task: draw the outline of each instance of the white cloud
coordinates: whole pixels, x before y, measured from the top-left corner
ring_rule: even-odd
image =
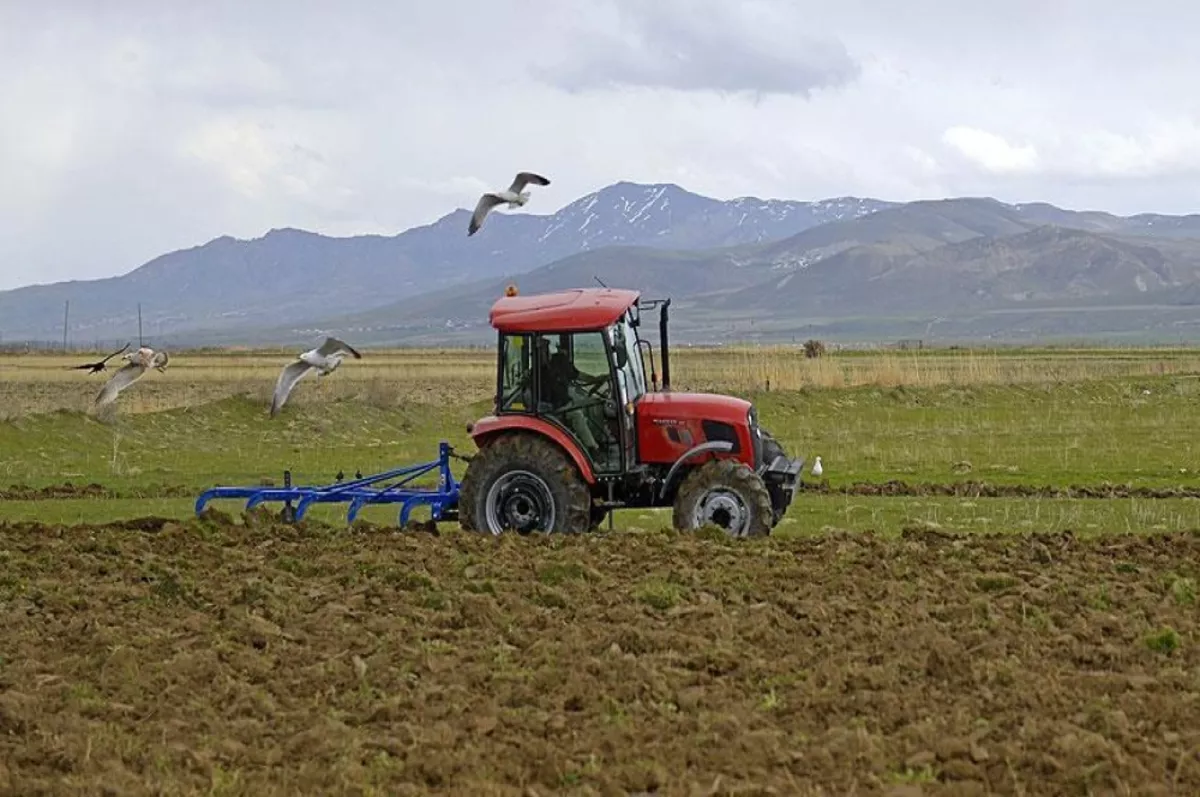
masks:
[[[987,131],[965,126],[955,126],[946,130],[942,137],[942,141],[954,149],[969,161],[990,173],[998,175],[1023,173],[1035,171],[1039,165],[1038,152],[1031,144],[1014,145],[1001,136]]]
[[[1194,174],[1200,170],[1200,128],[1194,120],[1181,120],[1173,123],[1157,122],[1140,132],[1126,133],[1107,130],[1089,131],[1081,135],[1071,148],[1075,155],[1073,163],[1074,171],[1078,174],[1119,178],[1151,178],[1181,171]]]

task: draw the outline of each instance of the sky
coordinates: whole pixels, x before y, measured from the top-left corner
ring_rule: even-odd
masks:
[[[437,2],[229,0],[0,0],[0,287],[120,275],[159,255],[226,235],[253,239],[273,228],[295,227],[333,235],[394,234],[474,204],[482,191],[506,187],[517,170],[535,170],[553,181],[535,194],[524,212],[548,213],[614,181],[671,182],[706,196],[811,199],[851,195],[901,201],[967,195],[1125,213],[1200,213],[1200,47],[1200,5],[1152,0],[1135,5],[1111,0],[904,0],[441,0]]]

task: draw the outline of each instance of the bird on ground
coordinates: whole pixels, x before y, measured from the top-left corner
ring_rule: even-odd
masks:
[[[329,375],[339,367],[342,361],[348,354],[357,359],[361,359],[361,354],[344,342],[332,337],[327,337],[320,347],[305,352],[299,355],[297,359],[284,367],[277,381],[269,417],[275,417],[286,402],[295,384],[310,371],[315,369],[320,377]]]
[[[811,472],[814,477],[820,477],[823,472],[821,457],[817,456],[813,465],[811,469]]]
[[[124,347],[110,354],[101,360],[95,362],[69,367],[73,370],[86,370],[92,374],[98,373],[107,370],[107,362],[114,357],[125,352],[131,344],[127,342]]]
[[[123,358],[128,363],[117,371],[96,397],[94,406],[99,407],[107,405],[114,401],[121,392],[135,382],[143,377],[150,368],[154,368],[163,374],[169,361],[169,355],[164,351],[155,351],[148,347],[141,347],[137,351],[126,354]]]
[[[479,200],[471,218],[468,229],[468,236],[474,235],[482,226],[486,217],[492,209],[501,204],[507,204],[510,209],[523,206],[527,203],[530,197],[530,192],[522,190],[530,183],[546,187],[551,183],[546,177],[530,172],[519,172],[508,189],[504,191],[484,193]]]

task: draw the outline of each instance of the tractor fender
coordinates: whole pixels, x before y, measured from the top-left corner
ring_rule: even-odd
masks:
[[[596,485],[596,477],[588,459],[567,433],[559,427],[541,418],[515,415],[485,417],[467,426],[467,431],[479,448],[484,447],[490,439],[504,432],[523,431],[544,435],[564,450],[577,467],[581,476],[588,485]]]
[[[659,493],[659,499],[664,498],[676,474],[686,461],[695,455],[711,451],[718,451],[727,452],[733,449],[733,443],[728,441],[709,441],[695,446],[685,452],[677,458],[668,471]]]

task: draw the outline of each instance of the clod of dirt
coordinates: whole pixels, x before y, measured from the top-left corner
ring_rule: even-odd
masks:
[[[419,521],[410,520],[404,528],[405,531],[412,532],[418,532],[430,534],[434,536],[440,536],[437,521],[431,520]]]
[[[195,491],[179,486],[149,485],[139,488],[118,491],[96,483],[84,485],[75,485],[69,482],[58,485],[51,485],[40,488],[34,488],[27,485],[13,484],[6,488],[0,488],[0,500],[12,500],[33,501],[89,498],[112,499],[130,498],[134,499],[190,497]]]
[[[110,525],[111,527],[120,528],[128,531],[159,532],[169,524],[175,524],[174,520],[168,518],[154,517],[146,517],[142,518],[118,521]]]

